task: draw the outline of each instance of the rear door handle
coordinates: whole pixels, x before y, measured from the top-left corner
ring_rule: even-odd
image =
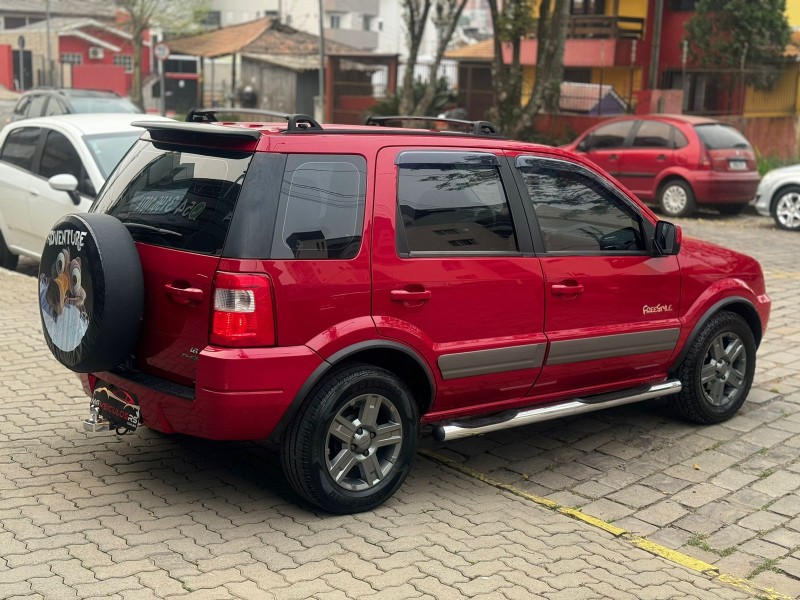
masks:
[[[558,296],[573,296],[582,293],[584,290],[584,286],[579,283],[572,283],[568,284],[555,284],[551,285],[551,293]]]
[[[202,302],[204,294],[202,289],[189,287],[185,288],[176,287],[171,284],[167,284],[163,287],[171,300],[179,304],[196,304]]]
[[[390,298],[392,302],[404,303],[405,302],[425,302],[431,298],[431,290],[422,290],[416,291],[404,290],[392,290],[390,293]]]

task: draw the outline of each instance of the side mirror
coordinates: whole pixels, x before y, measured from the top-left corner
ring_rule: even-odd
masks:
[[[77,190],[78,185],[78,181],[76,177],[70,174],[60,174],[52,177],[48,180],[50,187],[55,190],[69,192],[73,192]]]
[[[680,250],[682,235],[680,227],[665,221],[659,221],[656,226],[653,242],[655,255],[677,255]]]
[[[48,181],[51,188],[58,191],[63,191],[67,193],[74,205],[79,206],[81,201],[77,191],[78,185],[78,181],[76,177],[70,174],[65,173],[52,176]]]

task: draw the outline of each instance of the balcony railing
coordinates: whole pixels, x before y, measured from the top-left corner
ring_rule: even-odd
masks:
[[[567,37],[574,39],[584,39],[588,38],[601,39],[615,39],[624,38],[641,40],[644,33],[645,20],[640,18],[596,15],[583,15],[581,16],[571,16],[568,23]]]

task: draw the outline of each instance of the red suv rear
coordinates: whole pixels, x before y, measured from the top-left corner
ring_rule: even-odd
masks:
[[[410,468],[421,423],[433,424],[436,438],[448,440],[670,394],[679,413],[696,422],[711,423],[730,418],[743,403],[753,380],[756,348],[765,330],[770,304],[756,260],[709,244],[682,239],[678,228],[657,218],[588,162],[560,150],[505,140],[484,122],[467,134],[389,128],[320,126],[307,117],[292,117],[288,124],[142,123],[147,131],[110,178],[89,215],[69,215],[55,226],[44,249],[39,284],[44,337],[57,359],[81,375],[91,400],[86,429],[131,432],[141,424],[158,430],[223,440],[270,439],[278,443],[288,480],[302,497],[329,511],[347,513],[375,507],[397,490]]]
[[[676,115],[651,115],[644,117],[627,117],[609,120],[590,129],[564,148],[582,154],[618,180],[643,201],[657,203],[664,214],[673,217],[692,215],[698,205],[710,205],[724,214],[738,214],[754,196],[759,180],[755,155],[748,141],[733,127],[705,118]]]

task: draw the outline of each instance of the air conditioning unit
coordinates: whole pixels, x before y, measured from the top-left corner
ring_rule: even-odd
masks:
[[[92,46],[88,50],[88,55],[89,59],[99,60],[104,58],[104,50],[102,47]]]

